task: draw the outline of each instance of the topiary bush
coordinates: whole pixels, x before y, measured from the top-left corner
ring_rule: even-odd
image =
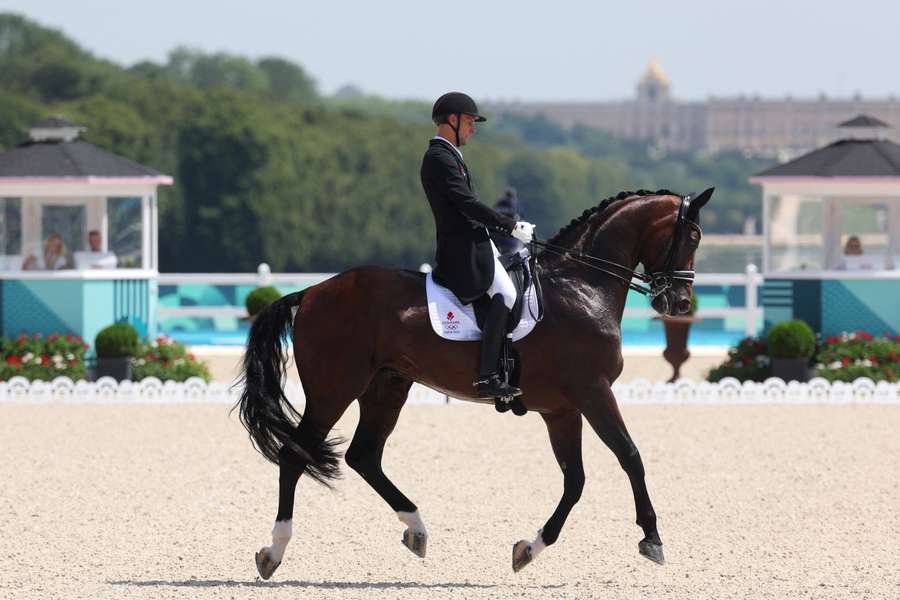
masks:
[[[809,358],[813,356],[816,350],[816,338],[815,334],[808,324],[801,320],[795,319],[778,323],[772,326],[768,333],[767,340],[769,355],[773,358]]]
[[[136,355],[139,349],[139,334],[133,326],[127,323],[117,323],[100,330],[95,339],[95,349],[98,358],[113,358],[132,357]]]
[[[245,300],[245,305],[249,316],[253,317],[260,313],[265,307],[281,298],[281,294],[276,288],[269,286],[256,288],[248,294]]]

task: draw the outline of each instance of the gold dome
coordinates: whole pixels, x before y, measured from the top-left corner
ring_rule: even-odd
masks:
[[[668,77],[664,72],[656,59],[652,57],[641,79],[643,81],[655,81],[667,85],[671,83]]]

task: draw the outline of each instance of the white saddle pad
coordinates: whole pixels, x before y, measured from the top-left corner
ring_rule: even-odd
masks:
[[[433,281],[432,274],[428,273],[426,277],[426,292],[431,325],[436,334],[445,339],[461,341],[481,340],[482,334],[477,325],[473,304],[462,305],[454,293]],[[538,303],[535,289],[532,284],[525,293],[521,318],[517,326],[511,333],[512,340],[516,341],[525,337],[534,327],[536,323],[534,316],[538,316]]]

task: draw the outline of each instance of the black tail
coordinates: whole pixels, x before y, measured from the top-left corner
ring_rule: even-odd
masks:
[[[303,416],[290,403],[284,394],[282,385],[287,359],[283,347],[293,321],[292,307],[301,305],[304,292],[300,291],[283,297],[267,307],[257,315],[252,325],[243,362],[243,375],[238,385],[243,384],[243,390],[237,406],[241,422],[248,431],[254,447],[271,462],[281,465],[282,461],[303,462],[305,472],[317,481],[327,486],[330,480],[339,477],[339,455],[334,448],[341,440],[328,440],[319,437],[298,435],[298,424]]]

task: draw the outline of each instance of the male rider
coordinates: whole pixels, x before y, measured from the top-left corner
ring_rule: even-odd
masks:
[[[421,166],[421,181],[435,219],[437,235],[436,266],[432,274],[437,282],[449,288],[464,303],[471,303],[486,294],[491,298],[482,333],[479,377],[475,382],[479,399],[521,395],[521,390],[503,381],[498,374],[498,362],[507,327],[507,320],[516,298],[516,290],[509,276],[498,260],[499,253],[488,235],[487,227],[502,230],[526,243],[530,242],[533,236],[534,225],[504,216],[478,201],[460,149],[476,131],[475,123],[485,121],[472,98],[460,92],[450,92],[440,97],[433,106],[432,119],[437,127],[437,135],[431,139]]]

